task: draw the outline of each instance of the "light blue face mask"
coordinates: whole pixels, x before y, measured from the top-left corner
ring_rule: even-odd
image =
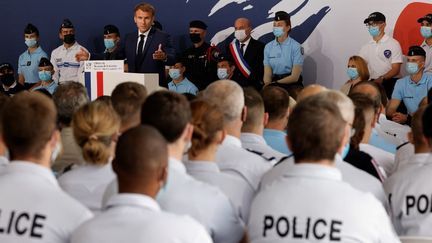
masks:
[[[25,43],[28,47],[32,47],[36,46],[37,42],[37,40],[35,39],[25,39]]]
[[[104,44],[106,48],[107,49],[111,49],[115,47],[115,41],[112,39],[104,39]]]
[[[169,75],[173,80],[177,80],[181,75],[180,73],[180,69],[169,69]]]
[[[52,76],[51,71],[39,71],[38,76],[39,74],[39,79],[43,81],[47,81],[51,80]]]
[[[347,74],[351,80],[354,80],[358,78],[359,76],[359,74],[357,68],[349,67],[347,70]]]
[[[350,149],[350,143],[347,143],[344,148],[341,154],[342,159],[345,159]]]
[[[420,31],[421,35],[425,38],[427,39],[428,38],[432,37],[432,28],[427,26],[421,26]]]
[[[284,33],[283,27],[273,27],[273,34],[277,37],[281,37]]]
[[[368,29],[369,32],[372,37],[375,37],[379,35],[380,33],[379,27],[377,26],[370,26]]]
[[[217,70],[217,74],[218,78],[222,80],[228,78],[228,76],[227,69],[225,68],[218,68]]]
[[[406,67],[406,71],[411,75],[416,74],[419,70],[418,64],[414,62],[407,62]]]

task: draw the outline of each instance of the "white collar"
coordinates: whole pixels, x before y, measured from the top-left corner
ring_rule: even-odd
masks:
[[[145,35],[145,38],[147,38],[151,29],[153,28],[151,26],[146,32],[142,33],[138,30],[137,33],[138,31],[138,38],[140,38],[140,35],[143,34]]]
[[[252,35],[249,39],[244,42],[241,42],[239,41],[240,46],[242,44],[243,44],[247,47],[249,43],[252,38]]]
[[[7,87],[6,86],[2,84],[5,91],[8,91],[13,88],[17,85],[17,83],[15,80],[14,82],[11,86]]]
[[[295,164],[285,171],[284,176],[285,177],[308,177],[329,180],[334,180],[341,181],[342,179],[342,175],[340,171],[336,168],[318,164],[310,163],[301,163],[299,164]]]
[[[181,173],[186,174],[186,169],[183,163],[175,158],[173,157],[169,157],[169,168]]]
[[[108,201],[104,209],[108,209],[112,207],[121,206],[131,206],[149,209],[153,211],[161,211],[160,207],[156,201],[152,198],[148,196],[143,194],[129,193],[120,193],[111,197]]]
[[[241,133],[241,138],[239,139],[243,142],[253,143],[256,144],[267,145],[265,140],[263,136],[257,134],[251,133]]]
[[[229,146],[232,145],[238,147],[242,148],[241,147],[241,142],[239,138],[238,140],[238,138],[227,134],[222,144],[223,145]]]
[[[18,173],[28,174],[41,177],[45,179],[55,186],[59,187],[58,186],[58,183],[52,171],[49,169],[35,163],[26,161],[22,161],[14,160],[9,163],[5,168],[5,174],[9,173],[13,174]]]
[[[384,34],[382,38],[377,42],[372,38],[372,41],[371,39],[370,43],[374,43],[378,44],[386,42],[391,38],[386,34]]]
[[[216,173],[220,172],[220,170],[216,163],[212,161],[202,161],[196,160],[192,161],[190,160],[186,162],[185,163],[186,167],[188,172],[209,172]]]
[[[62,46],[61,46],[63,50],[71,50],[75,49],[79,47],[79,45],[77,41],[75,41],[75,43],[71,46],[68,48],[65,47],[63,43]]]

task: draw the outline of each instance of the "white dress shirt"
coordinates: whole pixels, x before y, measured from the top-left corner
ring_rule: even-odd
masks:
[[[35,243],[39,242],[50,243],[69,243],[72,232],[85,221],[92,217],[92,213],[77,201],[61,190],[51,170],[31,162],[21,161],[12,161],[5,169],[3,174],[0,178],[0,242],[15,243]]]
[[[92,211],[92,212],[97,213],[102,209],[102,199],[107,186],[116,177],[109,162],[108,164],[102,166],[89,164],[77,166],[70,171],[67,172],[58,178],[59,183],[61,188],[70,195],[79,201]]]
[[[71,243],[93,243],[98,242],[111,243],[126,242],[143,243],[147,242],[168,243],[212,243],[211,239],[203,226],[188,216],[181,216],[162,211],[157,203],[153,198],[144,195],[136,194],[122,193],[114,196],[108,201],[106,209],[100,214],[77,229],[72,236]]]
[[[88,50],[82,46],[76,41],[71,47],[67,48],[63,45],[60,46],[52,51],[51,56],[51,62],[53,65],[55,72],[53,76],[53,80],[60,84],[64,82],[73,81],[83,83],[84,61],[76,61],[76,54],[81,51],[81,48],[88,52]]]
[[[358,191],[348,184],[342,181],[342,176],[339,170],[333,167],[306,163],[292,165],[283,176],[257,194],[251,206],[250,220],[248,226],[251,243],[277,242],[330,242],[337,241],[346,243],[361,242],[400,242],[393,230],[390,220],[381,204],[371,194]]]
[[[230,135],[227,135],[222,143],[217,150],[216,159],[218,166],[221,170],[223,172],[229,173],[239,177],[248,182],[250,187],[255,191],[258,189],[261,178],[265,172],[267,172],[272,166],[268,161],[257,155],[253,153],[248,151],[242,147],[240,139]]]
[[[287,157],[287,155],[275,150],[268,145],[267,144],[263,136],[257,135],[259,134],[249,133],[241,133],[241,137],[240,138],[242,145],[242,147],[246,149],[259,155],[268,161],[273,165],[280,161],[282,159]]]
[[[221,172],[216,163],[209,161],[189,161],[185,163],[187,173],[197,180],[202,181],[219,188],[225,193],[231,201],[235,207],[236,211],[243,221],[243,222],[247,222],[248,220],[250,205],[254,194],[253,190],[248,186],[247,182],[233,175]]]

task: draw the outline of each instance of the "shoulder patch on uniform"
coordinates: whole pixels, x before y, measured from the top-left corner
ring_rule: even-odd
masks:
[[[301,45],[300,50],[302,55],[304,55],[304,49]]]
[[[276,160],[275,159],[275,157],[270,157],[264,156],[264,153],[250,149],[245,149],[248,151],[257,155],[258,155],[264,159],[268,161]]]
[[[273,167],[275,167],[283,162],[288,159],[294,156],[293,155],[293,154],[290,155],[282,157],[276,164],[275,163]]]
[[[388,60],[392,55],[392,54],[391,50],[386,50],[384,51],[384,55]]]

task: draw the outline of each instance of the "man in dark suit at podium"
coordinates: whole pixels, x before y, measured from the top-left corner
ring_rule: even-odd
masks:
[[[252,86],[259,90],[261,90],[264,84],[263,81],[264,65],[263,67],[264,50],[265,44],[252,38],[251,36],[252,28],[250,21],[245,18],[238,18],[234,24],[235,30],[234,34],[235,38],[228,48],[227,52],[235,62],[236,68],[234,72],[235,81],[239,83],[242,87],[248,86]]]
[[[159,73],[159,85],[162,86],[167,87],[165,72],[165,65],[174,65],[175,53],[170,36],[166,33],[161,31],[156,28],[152,27],[155,15],[155,10],[153,6],[147,3],[141,3],[136,5],[134,19],[138,29],[138,33],[131,33],[126,36],[125,41],[125,49],[126,61],[128,68],[128,72],[137,73]]]

